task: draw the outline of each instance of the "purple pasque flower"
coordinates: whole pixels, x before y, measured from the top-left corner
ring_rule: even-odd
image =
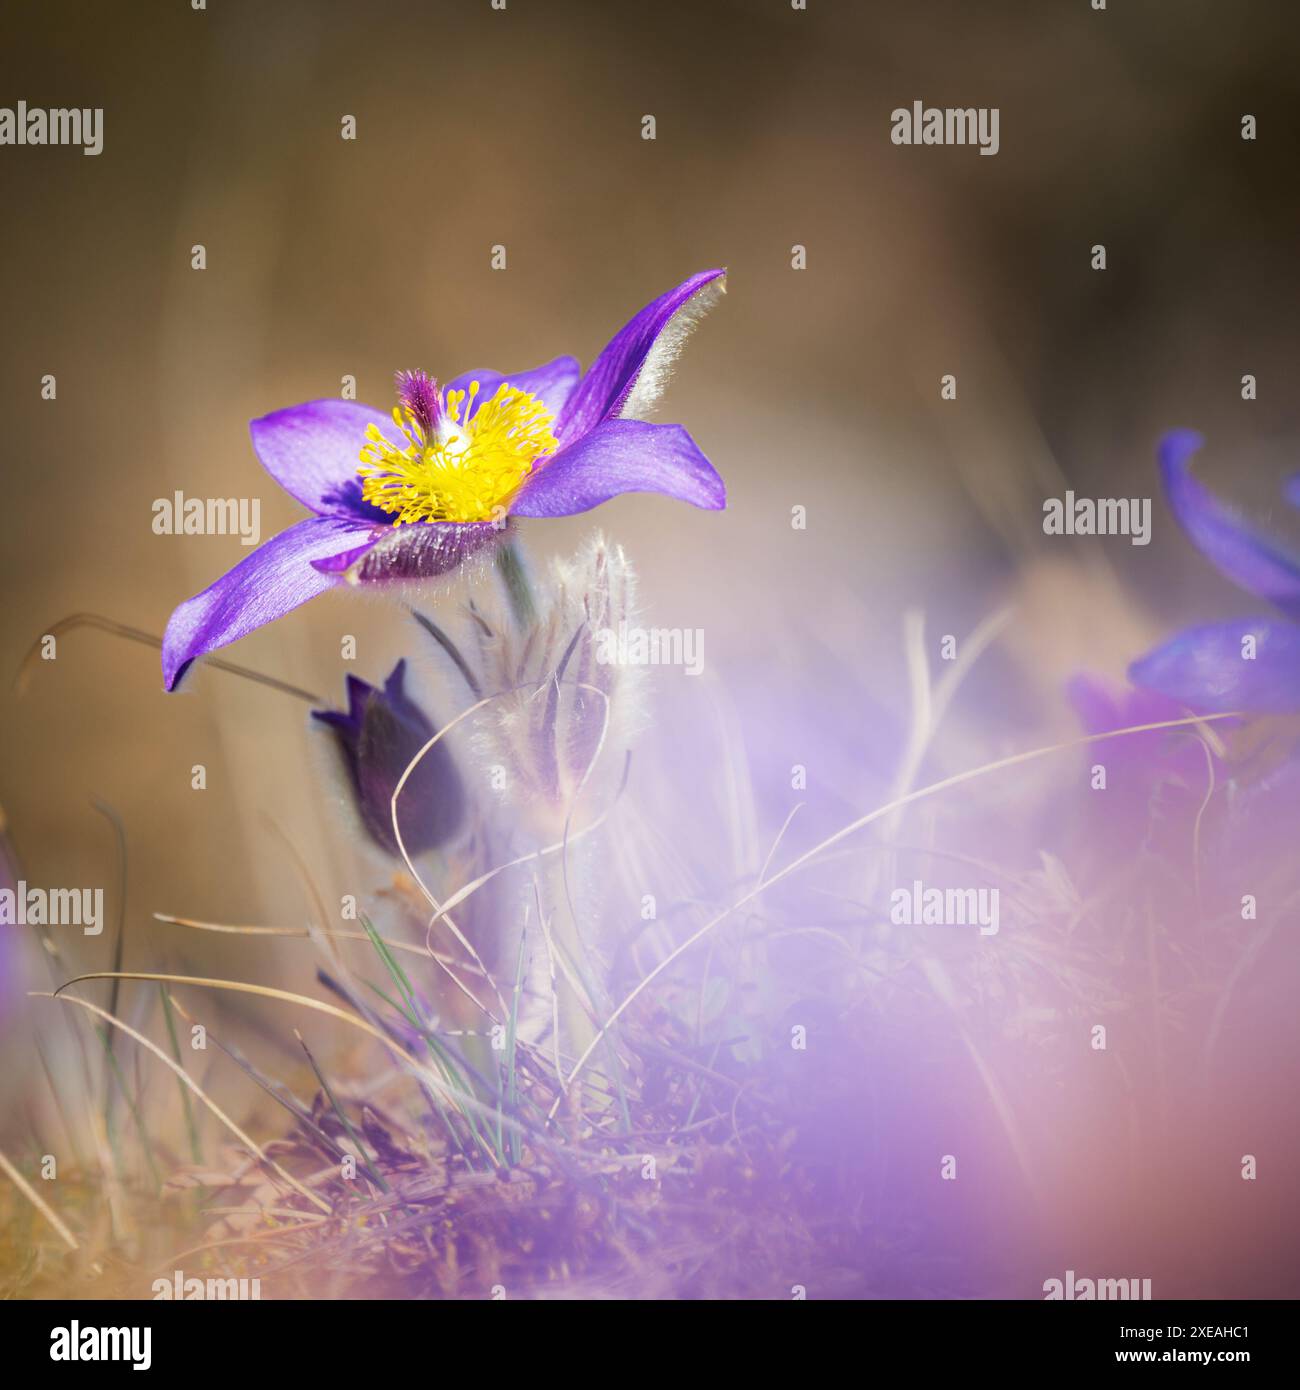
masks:
[[[1182,863],[1193,841],[1190,831],[1204,802],[1208,779],[1218,775],[1218,760],[1194,729],[1187,726],[1100,739],[1088,747],[1087,761],[1104,763],[1108,777],[1106,796],[1085,798],[1084,805],[1089,827],[1087,839],[1109,865],[1123,862],[1139,852],[1157,850],[1168,864]],[[1088,673],[1080,673],[1067,682],[1065,694],[1086,735],[1094,735],[1187,719],[1185,705],[1153,690],[1119,687]],[[1207,769],[1207,754],[1213,765]]]
[[[726,487],[682,425],[649,423],[642,418],[658,399],[684,337],[725,288],[725,271],[711,270],[694,275],[641,310],[613,337],[584,375],[576,359],[564,355],[531,370],[505,374],[490,369],[465,373],[441,387],[422,371],[398,374],[398,406],[390,415],[354,402],[330,398],[288,408],[251,422],[252,441],[259,460],[280,485],[314,514],[270,540],[203,592],[176,607],[163,637],[162,666],[166,689],[172,690],[194,659],[237,640],[335,586],[436,578],[504,539],[511,517],[555,517],[584,512],[624,492],[656,491],[706,509],[724,508]]]
[[[1166,496],[1173,514],[1194,544],[1220,571],[1244,589],[1272,603],[1285,617],[1249,617],[1189,628],[1134,662],[1128,670],[1133,684],[1159,692],[1200,713],[1243,711],[1271,714],[1300,712],[1300,560],[1220,501],[1190,473],[1190,460],[1204,440],[1189,429],[1168,433],[1160,443],[1159,460]],[[1287,488],[1288,501],[1300,503],[1295,489]]]
[[[332,730],[351,785],[356,809],[364,827],[379,847],[395,857],[400,853],[392,825],[392,797],[407,767],[434,734],[434,724],[404,691],[405,661],[400,659],[380,690],[352,675],[347,678],[348,711],[314,710],[311,716]],[[441,740],[428,750],[404,785],[398,801],[398,819],[407,853],[418,854],[447,842],[461,826],[465,808],[464,790],[449,749]]]
[[[19,938],[19,928],[12,924],[18,919],[15,911],[7,914],[8,921],[0,921],[0,1026],[4,1025],[16,1010],[22,998],[21,942]],[[6,832],[4,811],[0,807],[0,893],[17,894],[19,890],[19,872]]]

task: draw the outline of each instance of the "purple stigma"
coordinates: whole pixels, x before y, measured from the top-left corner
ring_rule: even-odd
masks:
[[[436,380],[421,370],[397,372],[396,385],[400,403],[416,421],[427,437],[434,432],[442,416],[442,403]]]

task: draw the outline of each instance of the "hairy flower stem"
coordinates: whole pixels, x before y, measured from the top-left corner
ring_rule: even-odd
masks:
[[[555,1058],[563,1075],[572,1067],[574,1059],[589,1047],[599,1032],[588,1001],[594,996],[592,973],[594,965],[573,915],[578,905],[571,905],[559,856],[550,856],[531,871],[526,891],[529,909],[524,920],[523,997],[520,1003],[517,1024],[519,1037]],[[587,882],[586,846],[574,846],[571,866],[580,882]],[[582,1109],[602,1109],[602,1094],[594,1088],[584,1093]]]
[[[590,1013],[593,990],[591,975],[593,963],[574,915],[575,908],[565,884],[564,866],[556,855],[541,873],[539,889],[546,914],[546,926],[540,929],[547,940],[539,944],[548,976],[554,971],[553,979],[546,980],[544,997],[550,1010],[552,986],[562,1052],[569,1057],[580,1056],[596,1037],[598,1028]],[[595,1092],[586,1096],[585,1109],[601,1108]]]
[[[523,555],[516,541],[511,540],[504,543],[497,551],[496,562],[508,596],[512,613],[521,632],[527,632],[537,620],[537,611]]]

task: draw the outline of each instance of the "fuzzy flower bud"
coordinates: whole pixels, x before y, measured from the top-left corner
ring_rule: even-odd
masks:
[[[625,752],[640,721],[642,670],[602,660],[602,636],[634,619],[635,579],[623,550],[597,534],[569,561],[555,561],[536,595],[536,621],[523,633],[504,615],[481,614],[473,630],[477,646],[472,659],[483,692],[509,692],[491,706],[479,726],[478,752],[483,763],[504,768],[510,799],[547,833],[559,831],[580,787],[598,803],[605,784],[620,775]]]

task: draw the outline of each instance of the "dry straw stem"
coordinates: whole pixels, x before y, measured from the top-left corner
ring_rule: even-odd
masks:
[[[93,613],[76,613],[59,620],[31,645],[20,663],[13,687],[14,693],[20,696],[25,693],[33,669],[41,657],[41,649],[45,638],[61,636],[80,627],[89,627],[160,650],[162,646],[162,639],[148,632]],[[237,675],[312,704],[325,704],[321,697],[273,677],[210,655],[204,664],[213,668]]]
[[[122,1030],[151,1052],[179,1077],[190,1090],[264,1163],[301,1195],[327,1214],[333,1211],[327,1202],[304,1186],[272,1158],[225,1113],[184,1070],[154,1043],[129,1025],[92,1003],[76,996],[65,995],[60,992],[53,993],[33,992],[33,997],[48,998],[82,1007]],[[127,972],[117,972],[116,978],[174,980],[179,977],[135,975]],[[96,978],[114,978],[114,972],[105,972],[99,975],[89,975],[67,982],[61,990],[81,980]]]
[[[435,914],[428,925],[429,932],[443,915],[458,906],[493,879],[508,870],[565,850],[569,844],[573,844],[598,829],[610,817],[612,805],[578,830],[568,833],[559,841],[500,864],[488,870],[455,892]],[[620,785],[619,794],[624,789]]]
[[[3,1151],[0,1151],[0,1167],[22,1193],[45,1218],[72,1251],[79,1250],[78,1242],[65,1224],[23,1176]]]
[[[65,982],[55,994],[33,992],[34,997],[52,998],[76,1003],[106,1018],[107,1014],[96,1006],[76,997],[63,995],[62,991],[79,982],[115,978],[188,985],[251,994],[296,1004],[333,1017],[354,1027],[381,1043],[414,1073],[419,1080],[456,1106],[472,1108],[480,1114],[496,1119],[498,1111],[473,1096],[449,1086],[443,1078],[382,1031],[363,1018],[326,1002],[278,988],[239,981],[148,972],[90,972]],[[252,1144],[184,1072],[153,1043],[119,1020],[111,1019],[113,1023],[141,1042],[182,1078],[189,1087],[247,1143]],[[523,1133],[527,1132],[516,1121],[506,1116],[505,1123]],[[290,1175],[284,1174],[294,1187],[305,1192]],[[314,1194],[306,1193],[317,1206],[323,1205]],[[252,1145],[255,1152],[262,1156],[262,1150]],[[270,1158],[266,1160],[282,1172]]]
[[[538,682],[525,683],[483,698],[464,710],[429,739],[413,756],[395,786],[390,802],[390,812],[395,839],[406,868],[434,910],[426,932],[426,945],[433,928],[439,920],[445,921],[457,940],[469,954],[491,986],[503,1015],[509,1016],[510,1009],[500,988],[483,963],[480,956],[449,915],[452,908],[510,864],[500,866],[467,885],[445,904],[439,902],[424,882],[409,855],[402,836],[398,816],[398,798],[422,760],[444,736],[464,720],[495,701],[524,689],[536,687],[537,694],[554,679],[553,675]],[[609,717],[609,701],[604,692],[584,682],[576,682],[575,687],[599,696],[604,702],[604,724],[595,752],[576,790],[565,821],[565,830],[559,845],[539,851],[511,862],[518,864],[556,849],[565,850],[570,840],[570,825],[574,804],[603,748]],[[443,968],[460,990],[493,1022],[501,1022],[444,963]],[[595,828],[599,820],[584,829],[583,833]],[[428,946],[428,954],[436,960],[432,948]]]
[[[755,900],[761,893],[792,874],[841,840],[905,806],[991,773],[1027,763],[1052,754],[1123,736],[1178,728],[1201,727],[1213,722],[1245,717],[1240,710],[1223,713],[1155,722],[1091,735],[1015,754],[951,776],[896,798],[850,823],[798,857],[770,878],[761,881],[751,890],[707,922],[670,952],[644,976],[616,1008],[577,1061],[565,1084],[571,1086],[611,1027],[653,981],[736,910]],[[548,1113],[548,1121],[553,1119],[563,1098],[559,1095]]]
[[[401,1059],[424,1073],[419,1061],[381,1030],[362,1018],[327,1002],[274,987],[238,981],[147,972],[89,972],[67,981],[56,994],[39,997],[61,998],[63,990],[83,981],[118,978],[191,985],[253,994],[297,1004],[334,1017],[355,1027],[381,1042]],[[431,1075],[429,1079],[441,1090],[446,1098],[453,1098],[444,1083]],[[98,1012],[102,1012],[85,1001],[73,999]],[[158,1051],[147,1039],[142,1039],[153,1050]]]
[[[313,928],[302,927],[226,924],[208,922],[172,914],[154,912],[152,918],[166,924],[219,933],[284,938],[310,939],[313,935]],[[463,969],[478,969],[437,953],[431,953],[426,947],[375,934],[387,949],[411,954],[427,959],[430,955],[441,964],[457,964]],[[373,945],[372,938],[364,932],[356,932],[326,928],[315,928],[323,937],[339,940],[346,940]]]
[[[463,711],[430,738],[409,762],[393,791],[390,803],[390,811],[395,839],[406,868],[435,911],[435,916],[428,930],[441,916],[461,945],[480,969],[496,995],[502,1014],[508,1016],[509,1008],[501,991],[474,948],[426,885],[413,864],[402,837],[398,818],[397,803],[401,793],[413,772],[427,753],[452,729],[500,696],[494,695],[478,701]],[[483,1013],[494,1022],[501,1022],[445,964],[445,971],[460,991]]]
[[[292,1215],[300,1219],[297,1224],[211,1240],[176,1252],[159,1263],[151,1273],[159,1274],[176,1269],[182,1260],[191,1256],[222,1248],[274,1241],[293,1235],[317,1230],[331,1221],[333,1217],[303,1218],[302,1212],[292,1211]],[[268,1214],[265,1209],[253,1209],[259,1216]],[[210,1213],[220,1209],[210,1209]]]
[[[389,949],[432,959],[442,965],[455,964],[461,969],[488,976],[485,970],[436,952],[427,944],[428,934],[444,914],[451,911],[496,877],[512,869],[558,853],[597,830],[607,821],[612,811],[611,806],[565,838],[494,866],[457,890],[432,917],[426,930],[426,945],[416,945],[387,937],[380,938]],[[219,933],[269,937],[311,939],[314,930],[306,927],[230,924],[209,922],[173,914],[154,912],[154,919],[167,924]],[[327,928],[315,928],[323,937],[368,943],[371,939],[366,933]]]

